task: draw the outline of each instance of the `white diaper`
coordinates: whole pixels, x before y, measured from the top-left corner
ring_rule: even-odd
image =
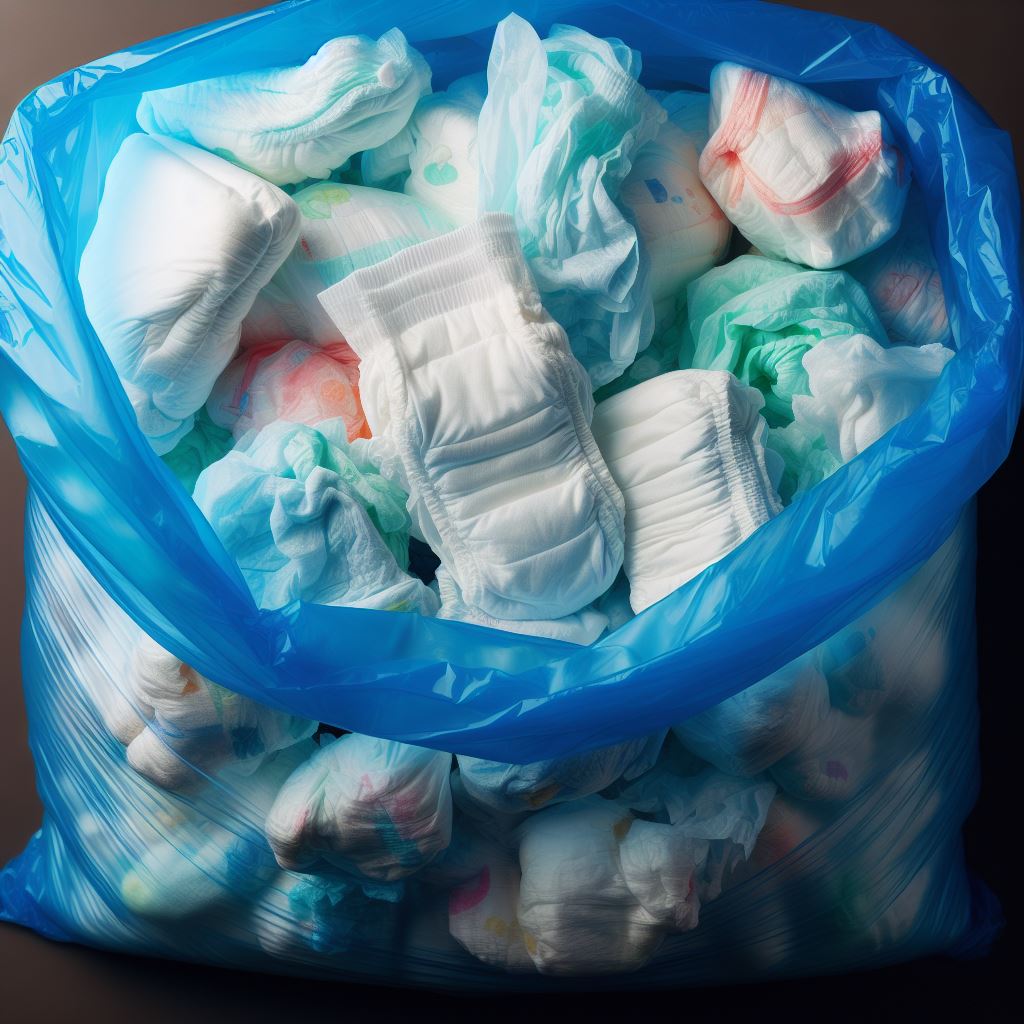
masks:
[[[140,428],[158,454],[167,454],[192,427],[193,418],[237,348],[241,322],[256,296],[291,250],[298,232],[299,212],[292,200],[274,186],[214,155],[176,141],[137,134],[126,138],[108,169],[95,227],[82,254],[79,279],[86,311],[131,400]]]
[[[242,325],[242,346],[247,347],[290,339],[303,339],[323,346],[343,341],[342,336],[317,299],[319,293],[361,268],[374,265],[412,245],[448,232],[452,226],[446,218],[413,198],[398,193],[355,185],[327,182],[312,185],[295,193],[294,200],[302,216],[296,245],[268,285],[264,287]]]
[[[657,322],[666,322],[687,284],[715,265],[728,249],[732,227],[717,203],[704,186],[698,175],[699,151],[694,139],[669,118],[661,127],[656,138],[640,149],[620,190],[620,200],[630,210],[650,261],[650,286]]]
[[[466,603],[456,582],[444,568],[440,567],[436,574],[441,605],[437,618],[457,620],[506,631],[558,640],[585,646],[591,644],[603,634],[608,624],[608,618],[593,606],[589,606],[575,613],[558,619],[542,620],[519,620],[497,619]]]
[[[277,184],[299,183],[308,178],[325,178],[357,152],[382,144],[402,129],[420,96],[429,90],[430,69],[423,57],[409,46],[404,36],[396,27],[375,41],[365,36],[347,36],[329,40],[301,66],[244,72],[144,93],[137,111],[137,120],[145,132],[179,138],[219,154]]]
[[[382,147],[364,154],[360,160],[364,183],[384,187],[402,187],[407,194],[440,211],[455,225],[465,225],[476,219],[478,213],[479,173],[477,138],[479,116],[487,91],[486,75],[480,73],[454,81],[446,91],[429,95],[420,100],[406,128]]]
[[[581,610],[610,586],[622,561],[624,504],[590,433],[591,400],[587,378],[569,351],[565,333],[544,311],[524,261],[511,217],[496,213],[438,239],[415,246],[374,267],[356,273],[320,296],[324,306],[361,359],[361,397],[375,441],[381,437],[396,455],[416,524],[460,589],[465,602],[498,619],[558,619]]]
[[[844,462],[854,458],[914,411],[930,396],[945,365],[955,355],[952,350],[934,343],[917,348],[907,346],[885,348],[864,334],[824,340],[804,354],[803,361],[811,394],[793,396],[794,421],[808,437],[822,437],[829,450]]]
[[[627,504],[625,570],[630,582],[630,602],[637,613],[657,602],[729,552],[781,509],[766,466],[764,443],[767,427],[759,412],[764,402],[759,393],[724,371],[680,370],[658,376],[607,399],[595,409],[593,433]]]
[[[213,683],[178,659],[146,635],[141,633],[128,676],[133,708],[146,720],[137,719],[135,729],[121,732],[120,739],[127,744],[127,760],[136,772],[162,788],[174,791],[191,787],[203,781],[204,775],[230,763],[257,766],[267,755],[313,735],[318,723],[281,712]]]
[[[320,861],[382,881],[395,881],[417,871],[445,849],[451,840],[452,805],[449,781],[451,754],[351,733],[340,738],[321,738],[321,749],[295,771],[282,787],[266,819],[267,837],[279,864],[287,870],[306,871],[315,868]]]
[[[854,112],[802,86],[735,64],[722,62],[711,72],[711,137],[700,158],[700,176],[729,218],[761,252],[819,269],[833,268],[857,258],[886,241],[898,229],[910,182],[910,166],[894,144],[891,130],[877,111]]]
[[[646,776],[613,801],[590,797],[529,816],[522,826],[519,853],[521,873],[517,919],[530,954],[541,973],[565,975],[631,971],[643,965],[657,949],[666,934],[696,928],[701,906],[719,896],[726,874],[751,853],[774,795],[774,786],[763,780],[736,779],[710,769],[690,779],[656,771],[654,780]]]

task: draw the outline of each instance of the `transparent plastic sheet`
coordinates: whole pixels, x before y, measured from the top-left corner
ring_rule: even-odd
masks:
[[[855,107],[875,106],[887,117],[924,193],[957,348],[928,403],[690,583],[589,648],[415,616],[305,605],[260,612],[207,522],[140,435],[123,391],[83,312],[76,270],[94,219],[106,168],[133,121],[140,92],[214,75],[302,60],[327,39],[350,31],[378,35],[397,23],[434,68],[434,89],[484,66],[501,4],[360,5],[314,0],[280,6],[159,40],[70,72],[30,94],[14,115],[0,158],[0,401],[30,482],[24,672],[46,826],[3,875],[2,914],[58,938],[219,963],[421,983],[492,986],[500,978],[447,937],[451,878],[384,892],[345,881],[318,890],[276,870],[264,837],[265,795],[258,780],[214,771],[188,796],[166,794],[134,773],[103,719],[140,628],[207,678],[283,711],[372,736],[517,764],[581,753],[684,723],[819,646],[829,689],[829,722],[768,772],[779,789],[757,848],[689,933],[667,935],[651,965],[603,984],[678,984],[861,967],[975,941],[991,922],[981,901],[972,913],[958,832],[976,786],[973,680],[972,524],[964,506],[1007,453],[1018,413],[1021,371],[1018,197],[1009,143],[956,84],[914,50],[875,27],[753,3],[536,3],[517,7],[543,34],[554,21],[621,38],[643,54],[642,83],[651,88],[706,88],[712,65],[729,59],[798,80]],[[184,872],[195,902],[181,919],[169,920],[140,877],[160,878],[162,856]],[[909,675],[923,693],[901,725],[899,699],[867,714],[858,699]],[[878,649],[876,623],[921,586],[900,641]],[[234,849],[225,865],[200,850]],[[516,985],[542,984],[529,972]]]

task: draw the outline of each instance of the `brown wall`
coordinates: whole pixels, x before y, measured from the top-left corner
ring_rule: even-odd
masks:
[[[249,981],[113,958],[51,946],[13,929],[0,927],[0,1015],[13,1011],[10,1020],[54,1020],[126,1017],[130,1003],[151,1020],[171,1019],[206,1006],[211,1020],[260,1019],[259,1006],[286,1021],[303,1005],[299,987]],[[29,89],[73,66],[154,36],[263,5],[243,0],[0,0],[0,124],[5,124],[10,110]],[[794,6],[830,11],[883,25],[909,41],[952,72],[1018,142],[1018,167],[1024,150],[1024,106],[1020,72],[1024,19],[1024,0],[793,0]],[[17,653],[23,590],[22,553],[23,477],[8,433],[0,432],[0,596],[0,863],[18,852],[40,819],[28,750]],[[1007,466],[987,488],[981,500],[982,565],[1005,566],[994,544],[1001,525],[1000,510],[1017,497],[1012,470]],[[998,644],[999,601],[986,597],[993,614],[982,616],[982,651]],[[304,998],[321,1004],[310,1010],[318,1017],[326,1012],[326,989],[303,985]],[[988,877],[998,885],[999,866],[992,866]],[[348,996],[353,1009],[365,1000]],[[985,623],[993,626],[987,641]],[[258,1007],[245,996],[256,996]]]

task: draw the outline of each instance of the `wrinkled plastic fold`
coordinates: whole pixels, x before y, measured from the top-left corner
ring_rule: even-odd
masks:
[[[969,892],[958,833],[976,786],[973,621],[973,496],[1009,453],[1021,398],[1022,346],[1019,195],[1009,140],[955,81],[911,47],[875,26],[756,2],[533,0],[516,8],[543,37],[558,22],[623,41],[642,55],[641,84],[650,90],[707,90],[712,67],[726,60],[798,82],[856,110],[880,110],[920,187],[956,350],[926,401],[897,426],[757,529],[732,552],[589,647],[434,617],[295,602],[276,610],[259,609],[234,558],[138,427],[132,406],[86,315],[77,277],[109,165],[135,123],[141,94],[194,81],[302,63],[328,40],[348,32],[377,37],[396,25],[432,67],[434,91],[485,67],[495,25],[509,6],[489,0],[294,1],[154,40],[68,72],[35,90],[17,107],[0,149],[0,405],[29,482],[23,670],[46,826],[0,878],[0,915],[57,938],[256,969],[287,964],[323,976],[492,987],[501,977],[449,937],[447,895],[293,875],[279,865],[263,837],[269,792],[288,752],[250,776],[212,772],[198,795],[161,792],[132,771],[109,725],[125,709],[104,706],[141,631],[206,680],[288,715],[368,736],[506,764],[530,765],[661,735],[764,681],[810,651],[822,659],[834,716],[809,739],[772,736],[774,799],[752,855],[689,932],[651,924],[661,949],[628,983],[676,985],[854,968],[978,941],[994,915]],[[936,687],[908,716],[857,727],[862,670],[844,675],[849,653],[835,637],[877,636],[877,613],[910,592],[923,610],[902,635],[868,651],[889,681],[928,657]],[[492,875],[547,908],[537,891],[556,882],[483,851]],[[170,922],[166,885],[177,870],[204,917]],[[578,947],[569,935],[566,945],[514,960],[558,973]],[[733,736],[729,750],[703,745],[732,765],[763,755]],[[650,913],[628,880],[616,879],[633,914]],[[545,975],[515,974],[519,987],[547,984]],[[450,932],[465,946],[472,922]],[[620,975],[590,984],[624,985]]]

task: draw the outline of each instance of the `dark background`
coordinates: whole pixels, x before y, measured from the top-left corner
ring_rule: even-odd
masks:
[[[290,980],[117,956],[47,942],[21,929],[0,925],[0,1018],[13,1022],[142,1019],[153,1024],[185,1018],[223,1022],[315,1020],[326,1017],[385,1020],[436,1015],[451,1019],[546,1013],[559,1016],[667,1015],[689,1019],[760,1020],[909,1020],[965,1013],[982,1022],[1020,1018],[1021,1004],[1013,954],[1019,931],[1017,867],[1023,823],[1013,744],[1020,744],[1015,697],[1024,679],[1019,658],[1019,575],[1021,548],[1022,447],[1019,440],[1010,459],[982,491],[979,502],[978,620],[983,777],[981,798],[969,821],[966,835],[969,864],[999,894],[1009,923],[987,959],[967,962],[936,959],[865,975],[661,995],[657,1004],[637,996],[551,997],[499,1003]],[[0,127],[20,98],[35,86],[73,66],[179,28],[264,6],[248,0],[0,0]],[[1014,140],[1019,171],[1024,153],[1024,0],[793,0],[792,5],[875,22],[903,37],[954,74]],[[41,820],[29,752],[18,659],[18,633],[23,600],[22,524],[25,484],[10,436],[2,429],[0,439],[0,591],[0,863],[17,854]]]

